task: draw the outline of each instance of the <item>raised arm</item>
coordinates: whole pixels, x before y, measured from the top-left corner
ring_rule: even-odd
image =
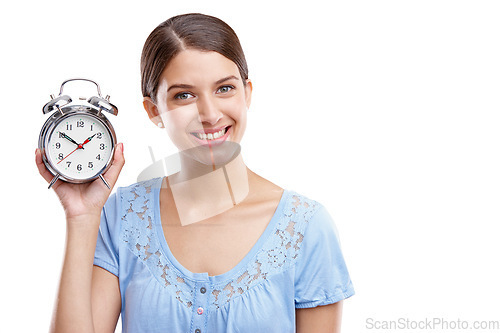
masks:
[[[58,180],[52,187],[58,196],[66,214],[66,241],[64,258],[56,302],[49,332],[113,332],[120,312],[120,295],[117,277],[108,272],[93,266],[93,262],[102,209],[111,191],[98,179],[93,182],[85,184],[70,184]],[[110,185],[113,187],[124,164],[123,145],[119,143],[115,151],[113,163],[104,176]],[[37,148],[36,155],[36,162],[39,172],[48,183],[53,177],[42,162],[41,152]]]

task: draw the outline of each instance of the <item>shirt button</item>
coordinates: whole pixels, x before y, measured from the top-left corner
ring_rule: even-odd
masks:
[[[196,329],[195,332],[196,333],[201,333],[201,330],[200,329]]]
[[[203,310],[204,311],[202,307],[200,307],[197,309],[197,313],[200,315],[203,314]]]
[[[203,295],[206,291],[206,288],[205,287],[201,287],[200,291]]]

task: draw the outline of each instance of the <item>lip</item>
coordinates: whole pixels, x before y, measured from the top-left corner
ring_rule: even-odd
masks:
[[[191,133],[195,133],[204,134],[202,133],[208,134],[212,134],[218,132],[223,129],[227,127],[230,127],[230,125],[226,125],[218,128],[208,129],[194,130],[189,132]]]
[[[226,126],[212,129],[208,129],[192,131],[190,133],[191,136],[197,143],[203,145],[214,146],[222,144],[226,140],[230,133],[232,133],[232,126],[230,125],[231,126]],[[217,132],[227,127],[226,133],[223,136],[216,139],[208,140],[204,140],[200,139],[191,133],[201,133],[212,134]]]

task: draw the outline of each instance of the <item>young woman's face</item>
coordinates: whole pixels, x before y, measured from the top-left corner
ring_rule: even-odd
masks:
[[[156,108],[155,112],[148,111],[150,117],[159,115],[173,143],[181,150],[202,151],[207,148],[211,149],[211,154],[219,150],[219,154],[227,154],[228,144],[233,143],[233,147],[240,143],[246,128],[247,110],[250,105],[252,86],[248,79],[245,86],[235,63],[217,52],[188,49],[181,52],[171,60],[164,70],[160,79],[156,105],[150,107]],[[206,164],[210,164],[206,154],[195,158]],[[145,100],[145,106],[148,110],[147,104],[153,102]],[[227,148],[223,153],[223,146]]]

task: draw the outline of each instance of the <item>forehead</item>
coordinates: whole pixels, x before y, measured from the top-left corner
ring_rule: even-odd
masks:
[[[204,51],[188,49],[182,51],[171,60],[163,72],[161,78],[161,85],[166,84],[168,86],[175,84],[183,83],[192,85],[208,83],[212,83],[231,74],[239,78],[239,72],[235,63],[217,52],[211,51]]]

